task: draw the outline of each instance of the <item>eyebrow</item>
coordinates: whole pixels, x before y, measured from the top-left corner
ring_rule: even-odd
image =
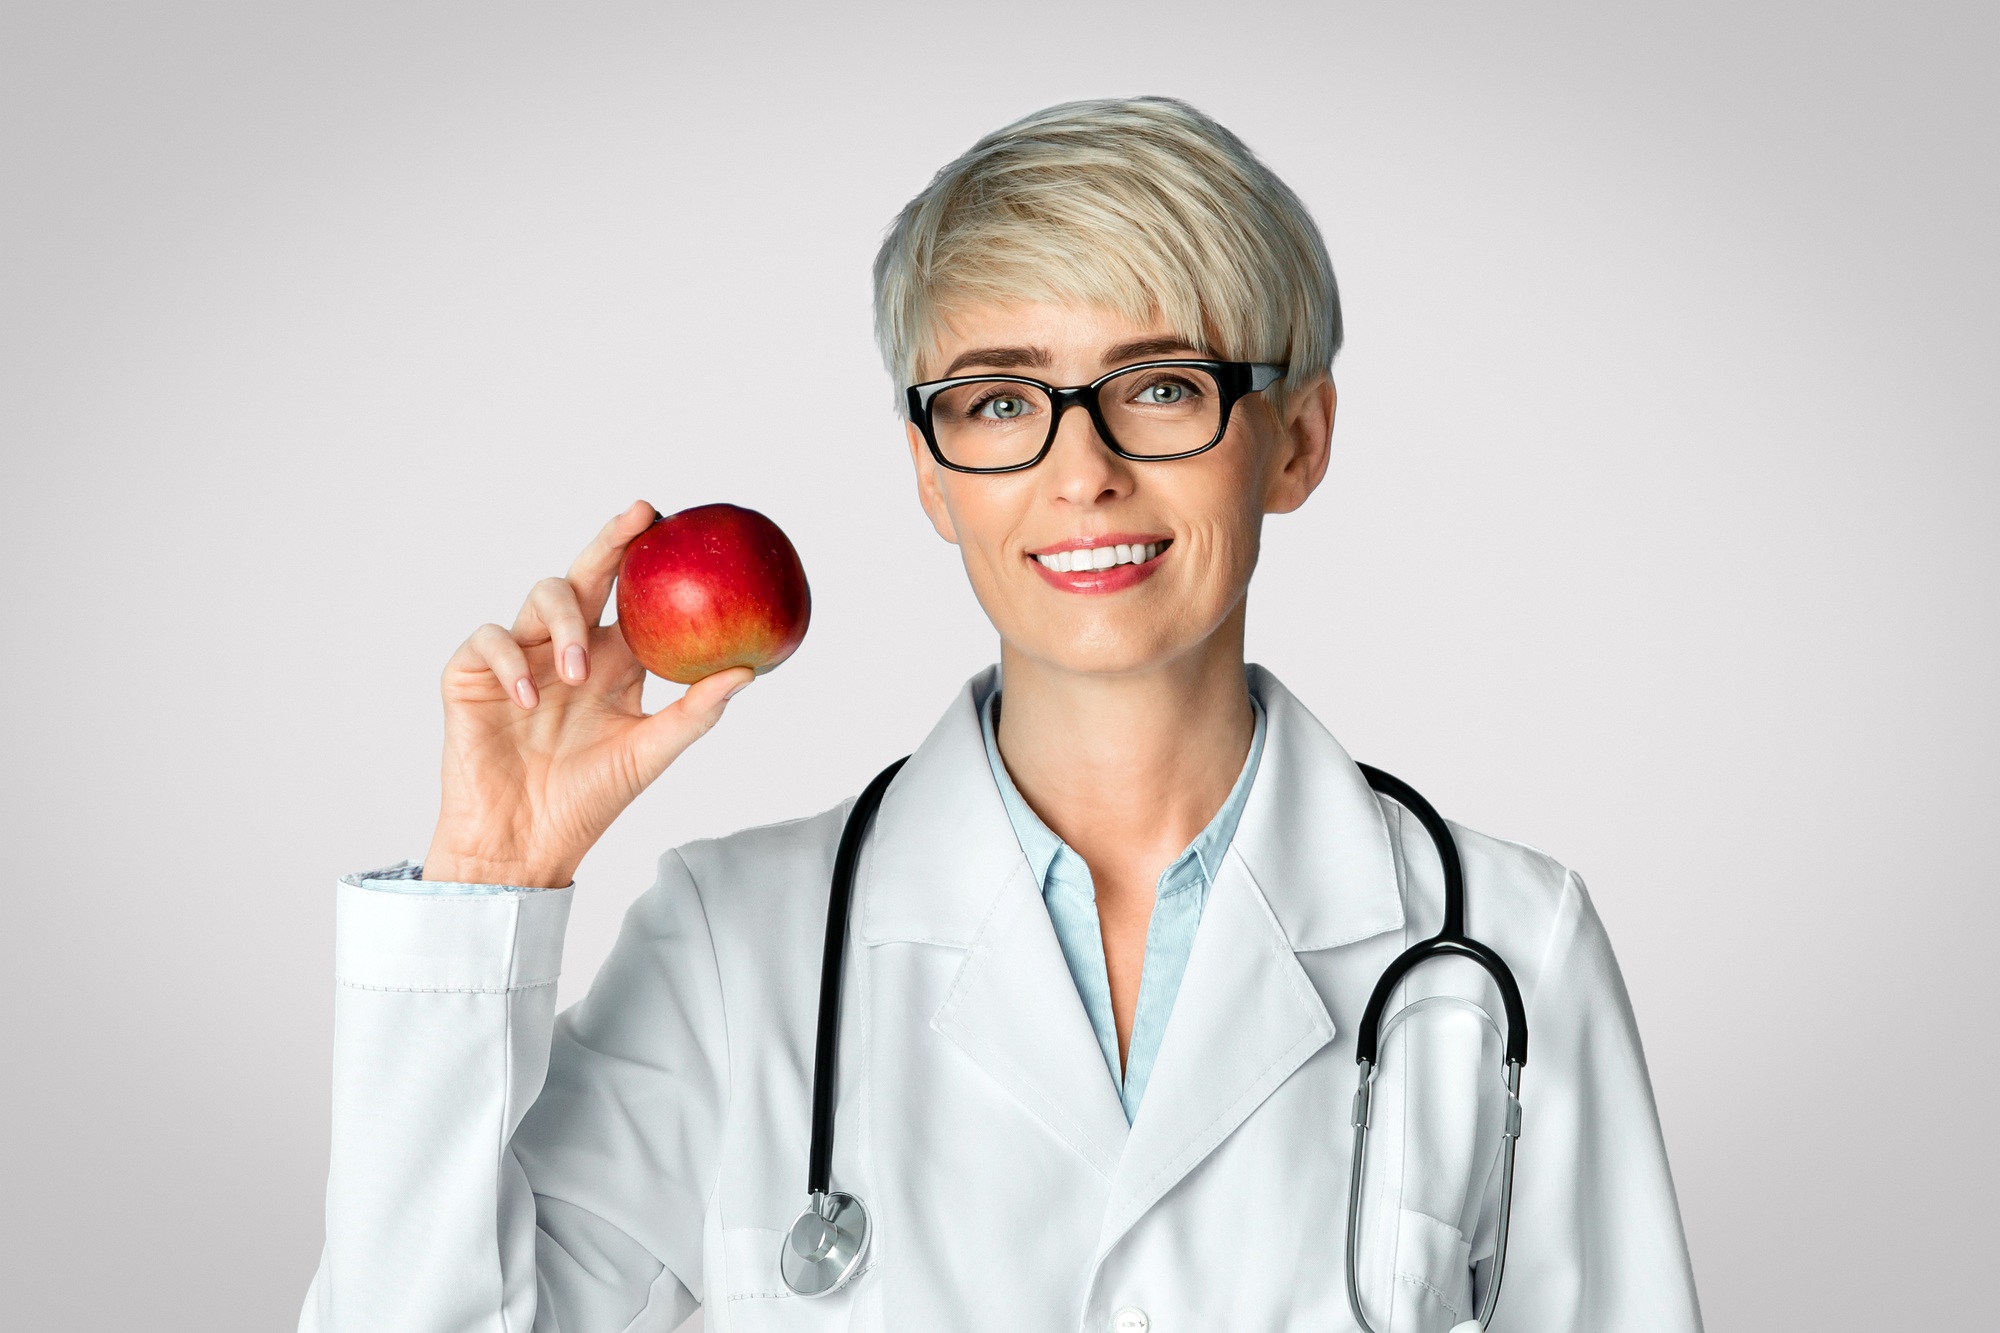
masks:
[[[970,349],[955,358],[940,377],[947,379],[958,376],[963,370],[974,366],[1002,370],[1044,368],[1051,362],[1051,356],[1047,349],[1033,346],[1008,346]],[[1105,352],[1104,363],[1110,365],[1178,353],[1202,354],[1202,350],[1177,337],[1167,336],[1136,340],[1116,345]]]
[[[979,348],[968,350],[953,360],[940,378],[954,378],[965,368],[977,366],[999,369],[1028,369],[1044,367],[1050,363],[1050,354],[1046,349],[1029,346]]]
[[[1106,364],[1117,364],[1135,360],[1165,356],[1177,353],[1193,353],[1203,355],[1203,350],[1177,337],[1167,336],[1132,341],[1115,346],[1105,354]]]

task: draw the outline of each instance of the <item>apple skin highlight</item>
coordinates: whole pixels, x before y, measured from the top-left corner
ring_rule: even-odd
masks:
[[[760,512],[720,502],[691,508],[659,519],[629,544],[621,562],[616,595],[617,623],[635,658],[653,674],[686,685],[729,667],[750,666],[760,675],[785,661],[803,641],[810,621],[810,592],[798,553],[780,528]]]

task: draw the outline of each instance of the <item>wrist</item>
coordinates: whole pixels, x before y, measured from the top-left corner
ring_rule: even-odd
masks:
[[[420,879],[431,882],[451,882],[537,889],[557,889],[569,887],[573,883],[575,864],[542,859],[501,856],[462,851],[434,839],[422,866]]]

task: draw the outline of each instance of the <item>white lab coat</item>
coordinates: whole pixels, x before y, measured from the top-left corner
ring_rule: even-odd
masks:
[[[866,1200],[877,1228],[863,1273],[848,1289],[816,1301],[788,1295],[776,1267],[781,1238],[804,1202],[810,1084],[827,883],[845,808],[668,852],[584,1001],[558,1016],[553,1002],[570,892],[438,897],[339,887],[333,1135],[325,1253],[300,1321],[307,1333],[669,1330],[700,1304],[710,1333],[843,1329],[968,1333],[1149,1328],[1154,1333],[1352,1329],[1343,1276],[1356,1025],[1371,985],[1399,950],[1438,928],[1442,887],[1434,851],[1416,820],[1373,792],[1336,740],[1267,672],[1251,669],[1270,721],[1262,767],[1210,897],[1142,1107],[1130,1127],[987,766],[971,683],[910,761],[884,800],[857,876],[841,1041],[834,1185]],[[1539,851],[1459,829],[1471,929],[1511,963],[1532,1027],[1511,1246],[1494,1329],[1532,1333],[1682,1333],[1700,1328],[1694,1286],[1635,1021],[1605,932],[1578,877]],[[1498,997],[1482,973],[1455,961],[1415,973],[1399,998],[1464,997],[1419,1007],[1385,1039],[1368,1160],[1361,1287],[1378,1330],[1443,1330],[1471,1316],[1492,1240],[1492,1169],[1502,1109]]]

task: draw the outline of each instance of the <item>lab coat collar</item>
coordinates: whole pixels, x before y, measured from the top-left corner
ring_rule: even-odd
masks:
[[[1340,947],[1402,926],[1403,914],[1388,827],[1366,778],[1338,742],[1270,672],[1252,665],[1248,681],[1267,711],[1266,749],[1232,844],[1293,952]],[[972,678],[901,772],[882,803],[862,868],[859,938],[870,945],[899,941],[969,947],[1010,876],[1026,865],[987,764],[976,702],[995,688],[997,666]]]
[[[876,815],[859,870],[859,936],[868,945],[903,942],[969,947],[1001,890],[1018,869],[1026,874],[1026,863],[987,764],[976,700],[990,693],[999,668],[991,667],[972,678],[891,784]]]
[[[1339,947],[1403,926],[1403,907],[1389,827],[1375,795],[1358,766],[1324,726],[1268,670],[1252,664],[1249,683],[1265,706],[1268,715],[1266,750],[1231,848],[1242,859],[1295,953]]]

